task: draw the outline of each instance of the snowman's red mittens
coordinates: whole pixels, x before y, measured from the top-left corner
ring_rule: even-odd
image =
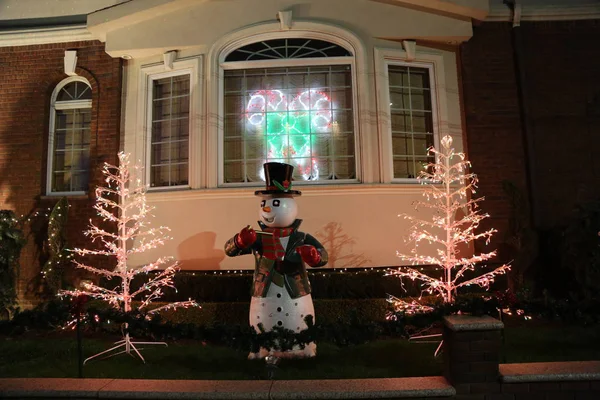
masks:
[[[296,252],[299,253],[303,261],[312,267],[318,265],[321,260],[320,254],[314,246],[310,245],[303,245],[296,248]]]
[[[252,245],[256,241],[257,237],[255,230],[248,226],[242,229],[240,233],[235,237],[235,242],[238,247],[244,249]]]

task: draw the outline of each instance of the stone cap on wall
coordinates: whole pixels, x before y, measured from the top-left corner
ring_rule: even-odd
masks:
[[[500,364],[499,369],[502,382],[513,383],[563,381],[600,380],[600,361],[575,361],[571,362],[560,362],[528,363]]]
[[[504,328],[504,324],[500,321],[492,317],[485,315],[481,316],[463,315],[452,315],[444,317],[444,325],[453,331],[471,331],[494,330],[499,330]]]
[[[432,397],[439,398],[455,396],[456,391],[442,376],[374,379],[355,379],[276,381],[262,380],[244,381],[170,380],[114,379],[66,379],[34,378],[0,379],[0,398],[44,398],[48,399],[69,397],[74,398],[160,399],[216,399],[251,400],[350,399],[421,398]]]

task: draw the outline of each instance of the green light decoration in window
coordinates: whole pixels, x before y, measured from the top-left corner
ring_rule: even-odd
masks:
[[[305,180],[318,180],[319,170],[311,137],[316,133],[326,133],[331,132],[333,114],[331,100],[327,94],[317,90],[306,90],[293,97],[292,101],[288,102],[286,94],[278,90],[259,90],[251,94],[246,109],[246,118],[250,125],[265,136],[267,147],[266,161],[275,161],[279,160],[293,163],[298,171]],[[262,173],[262,168],[258,173]]]

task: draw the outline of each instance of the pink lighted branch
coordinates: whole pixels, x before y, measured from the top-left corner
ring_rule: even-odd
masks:
[[[458,245],[467,244],[484,238],[487,245],[497,229],[490,229],[480,233],[476,233],[481,221],[490,215],[479,212],[478,204],[484,198],[470,199],[468,195],[475,192],[477,181],[476,175],[466,172],[470,165],[463,153],[455,153],[452,147],[452,137],[446,136],[441,140],[442,152],[431,147],[428,152],[436,157],[436,162],[428,164],[427,169],[420,174],[419,180],[424,186],[424,195],[428,200],[416,202],[417,208],[421,207],[433,209],[435,213],[430,222],[408,214],[398,215],[412,222],[408,241],[414,245],[410,254],[396,253],[401,259],[409,261],[414,265],[437,265],[442,267],[443,275],[441,279],[432,277],[411,267],[402,267],[387,274],[403,278],[421,281],[424,292],[439,295],[447,302],[452,302],[457,289],[465,286],[476,285],[488,289],[496,276],[504,274],[510,269],[510,265],[504,265],[471,279],[465,279],[465,273],[475,270],[477,264],[487,261],[496,256],[496,251],[467,257],[459,257]],[[424,241],[437,246],[437,251],[435,256],[421,254],[418,245]],[[456,214],[460,209],[466,214],[457,220]],[[460,159],[456,162],[452,162],[455,157]]]
[[[139,309],[143,309],[162,296],[165,287],[175,288],[173,281],[174,274],[179,270],[178,264],[170,257],[160,257],[155,261],[138,268],[127,267],[130,255],[157,248],[171,238],[165,235],[170,231],[168,227],[149,228],[148,219],[153,208],[147,205],[144,187],[139,179],[131,175],[131,168],[135,171],[135,176],[140,176],[142,168],[138,165],[132,167],[127,154],[120,152],[118,167],[104,163],[103,172],[107,186],[96,188],[96,203],[94,207],[98,214],[103,220],[116,225],[116,233],[112,233],[98,227],[90,221],[89,228],[83,233],[94,242],[99,241],[103,244],[103,249],[93,250],[76,248],[71,251],[80,256],[100,256],[115,257],[117,267],[112,271],[95,267],[75,260],[77,267],[112,280],[115,277],[120,283],[112,289],[105,288],[90,282],[84,284],[82,290],[60,291],[59,296],[78,296],[82,294],[106,301],[112,306],[127,312],[131,311],[131,302],[138,297],[141,302]],[[188,301],[171,303],[148,312],[151,313],[181,307],[195,307],[199,305],[194,301]],[[137,290],[132,292],[130,284],[137,275],[147,275],[148,281]],[[163,269],[152,277],[147,273]]]

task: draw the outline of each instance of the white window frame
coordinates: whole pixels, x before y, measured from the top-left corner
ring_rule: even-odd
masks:
[[[216,149],[216,155],[208,159],[207,171],[212,172],[211,164],[217,166],[213,179],[209,173],[207,179],[207,186],[222,188],[257,187],[264,183],[252,182],[224,183],[224,159],[223,155],[224,131],[224,69],[263,68],[271,68],[297,66],[339,65],[351,65],[354,133],[354,147],[355,179],[339,179],[328,181],[298,181],[294,184],[311,186],[353,184],[361,183],[363,171],[363,155],[370,151],[361,146],[361,133],[364,129],[363,122],[359,117],[363,100],[358,96],[365,87],[365,82],[362,78],[365,68],[365,57],[362,44],[358,39],[348,32],[339,28],[316,23],[298,22],[298,28],[280,32],[278,24],[265,24],[261,26],[256,26],[234,34],[237,38],[224,38],[211,49],[210,59],[215,61],[216,65],[209,65],[217,79],[211,80],[212,72],[207,73],[209,89],[208,117],[213,109],[218,115],[216,127],[210,130],[208,137],[208,147]],[[353,56],[343,57],[329,57],[309,59],[291,59],[224,62],[226,56],[233,51],[246,45],[260,41],[286,38],[297,38],[323,40],[333,43],[345,48],[351,52]],[[217,107],[211,107],[213,100]]]
[[[415,60],[407,60],[407,53],[399,49],[392,49],[374,48],[375,62],[379,133],[381,146],[379,151],[383,183],[394,183],[415,184],[419,178],[394,178],[393,159],[392,134],[388,66],[395,65],[423,68],[429,69],[430,88],[432,109],[432,119],[434,142],[434,147],[439,148],[440,138],[445,134],[449,132],[447,107],[445,89],[444,61],[442,55],[418,51]]]
[[[92,100],[81,100],[61,101],[57,103],[56,99],[61,90],[67,85],[74,82],[82,82],[89,86],[89,89],[93,96],[92,86],[86,78],[81,76],[71,76],[63,80],[57,84],[51,96],[49,129],[48,146],[48,159],[47,166],[46,189],[46,195],[51,196],[69,196],[84,195],[88,191],[64,191],[56,192],[52,191],[53,168],[54,154],[54,146],[56,115],[56,110],[68,110],[86,108],[92,109]],[[88,174],[91,172],[91,164],[89,165]]]
[[[142,127],[143,135],[141,144],[143,161],[145,168],[145,184],[149,191],[174,191],[200,187],[200,165],[202,158],[202,141],[200,136],[199,115],[202,106],[201,69],[201,56],[178,59],[173,62],[172,70],[166,70],[164,63],[147,65],[142,66],[140,70],[140,80],[139,85],[141,98],[139,102],[139,113],[142,117]],[[188,178],[188,184],[184,185],[151,187],[151,151],[152,125],[153,81],[181,75],[190,75],[189,111]]]

